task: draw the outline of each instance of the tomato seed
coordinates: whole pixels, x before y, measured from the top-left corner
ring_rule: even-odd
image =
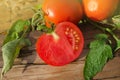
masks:
[[[66,30],[65,34],[68,35],[69,34]]]
[[[76,31],[74,31],[73,34],[76,34]]]
[[[73,29],[70,29],[71,32],[73,32]]]
[[[75,33],[75,37],[78,37],[77,33],[76,35]]]
[[[80,40],[80,38],[78,37],[75,39]]]
[[[75,49],[78,50],[78,46],[76,46]]]
[[[66,31],[69,31],[71,29],[67,28],[66,27]]]
[[[78,41],[80,40],[75,40],[76,43],[80,42]]]

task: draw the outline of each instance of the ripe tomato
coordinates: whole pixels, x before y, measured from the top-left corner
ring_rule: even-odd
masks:
[[[63,23],[59,23],[56,28],[55,31],[49,34],[44,34],[41,36],[40,37],[37,41],[36,46],[36,50],[38,54],[41,58],[42,59],[48,64],[56,66],[61,66],[67,64],[71,62],[77,58],[78,58],[81,53],[83,49],[84,41],[83,36],[81,32],[77,26],[72,23],[68,22],[61,22]]]
[[[116,9],[119,2],[119,0],[83,0],[83,4],[85,13],[87,17],[95,21],[100,21],[106,19],[112,15]]]
[[[78,0],[45,0],[43,3],[42,10],[43,10],[45,14],[45,18],[46,22],[48,25],[47,25],[48,27],[49,23],[52,23],[57,24],[64,21],[69,21],[75,23],[75,24],[79,22],[82,17],[83,12],[81,4]]]

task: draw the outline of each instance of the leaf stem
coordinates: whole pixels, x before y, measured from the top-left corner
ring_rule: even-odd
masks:
[[[33,16],[31,21],[32,31],[34,31],[36,29],[33,27],[38,25],[36,24],[41,24],[45,23],[44,18],[44,11],[43,13],[42,9],[38,10]]]
[[[95,22],[88,20],[87,19],[88,22],[96,27],[104,32],[106,31],[113,36],[113,37],[117,42],[119,40],[115,34],[114,34],[110,28],[104,28],[99,25]]]
[[[95,22],[91,21],[92,20],[87,19],[88,22],[96,27],[104,32],[107,32],[115,39],[116,43],[117,44],[115,49],[114,52],[118,50],[119,48],[120,50],[120,42],[119,38],[114,34],[116,33],[113,33],[113,29],[107,28],[102,27]]]
[[[104,32],[105,32],[105,28],[104,28],[100,26],[95,22],[91,21],[92,20],[87,19],[88,22],[96,27]]]
[[[106,31],[110,33],[117,42],[119,40],[115,34],[108,28],[106,28]]]
[[[24,31],[21,37],[22,38],[24,38],[25,37],[28,30],[30,29],[28,25],[27,27]],[[26,26],[25,25],[25,27],[26,27]]]

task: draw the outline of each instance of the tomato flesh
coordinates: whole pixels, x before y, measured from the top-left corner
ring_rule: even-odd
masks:
[[[95,21],[100,21],[108,18],[113,14],[116,9],[119,2],[119,0],[83,0],[84,10],[85,13],[87,17]]]
[[[45,0],[43,4],[42,8],[45,13],[45,17],[46,23],[52,23],[57,24],[64,21],[69,21],[75,23],[75,24],[79,22],[82,17],[83,13],[82,7],[81,3],[77,0]]]
[[[68,22],[63,22],[59,24],[58,24],[55,30],[55,31],[50,34],[45,34],[41,36],[40,37],[37,42],[36,45],[36,49],[38,54],[47,64],[55,66],[61,66],[67,64],[71,62],[77,58],[78,58],[81,53],[83,49],[84,41],[83,36],[81,32],[77,26],[72,23]]]

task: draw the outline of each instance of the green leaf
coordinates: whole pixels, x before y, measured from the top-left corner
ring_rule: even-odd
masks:
[[[106,31],[110,33],[115,40],[116,42],[116,47],[114,51],[115,53],[119,48],[120,50],[120,39],[115,35],[111,29],[107,28],[106,27]]]
[[[95,36],[95,39],[99,40],[103,40],[104,41],[108,39],[108,36],[105,34],[99,34]]]
[[[106,44],[107,36],[108,35],[103,34],[99,34],[97,37],[97,39],[91,42],[90,45],[90,50],[86,58],[84,70],[84,76],[85,80],[92,80],[92,79],[96,74],[102,70],[104,66],[108,59],[111,59],[113,57],[112,52],[112,47],[111,49],[110,45]]]
[[[120,50],[120,40],[117,40],[117,46],[115,50],[116,52],[119,48]]]
[[[5,39],[4,40],[2,47],[2,55],[4,64],[2,70],[1,77],[2,79],[2,76],[6,73],[11,69],[14,62],[14,60],[18,55],[22,47],[23,48],[25,46],[29,45],[32,43],[27,39],[25,39],[25,38],[30,31],[31,30],[30,25],[31,24],[29,20],[23,21],[25,20],[19,20],[15,22],[10,29],[7,34]]]
[[[2,75],[3,75],[11,69],[15,59],[18,55],[20,51],[20,49],[24,47],[25,46],[30,45],[30,41],[27,39],[16,39],[14,40],[9,42],[5,44],[2,48],[2,53],[4,65],[3,64]]]
[[[5,39],[4,40],[3,45],[10,41],[12,41],[12,40],[20,38],[26,29],[30,26],[30,22],[27,20],[28,21],[21,20],[17,20],[12,26],[8,32]]]
[[[112,20],[115,25],[119,30],[120,28],[120,15],[117,15],[113,17]]]

